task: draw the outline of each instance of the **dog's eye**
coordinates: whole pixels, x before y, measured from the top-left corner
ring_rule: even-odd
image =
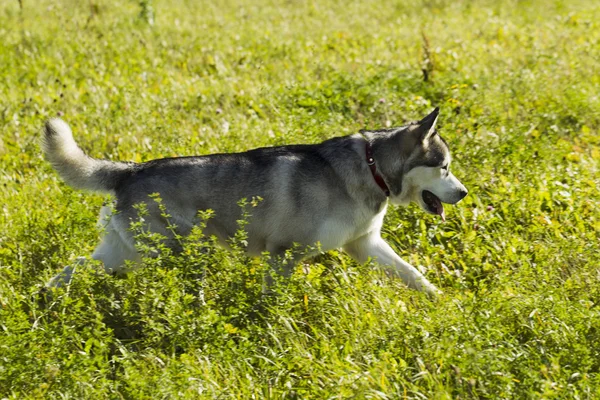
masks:
[[[441,169],[447,171],[448,169],[448,165],[445,165],[441,167]]]

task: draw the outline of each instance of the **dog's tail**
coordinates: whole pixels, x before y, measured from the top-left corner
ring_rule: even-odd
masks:
[[[74,139],[70,128],[63,120],[57,118],[46,121],[42,146],[46,157],[67,183],[74,187],[88,190],[110,192],[114,191],[121,181],[132,173],[135,167],[135,163],[125,163],[94,159],[86,155],[77,144]]]

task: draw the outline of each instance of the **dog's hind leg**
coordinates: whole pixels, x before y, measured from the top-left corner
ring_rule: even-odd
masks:
[[[342,248],[356,260],[361,263],[365,263],[369,258],[373,258],[377,263],[386,268],[386,270],[394,275],[398,276],[411,288],[426,292],[428,294],[434,296],[442,293],[420,273],[416,268],[399,257],[389,245],[380,237],[379,233],[372,233],[347,244]]]
[[[62,271],[47,282],[45,286],[47,288],[58,288],[63,287],[70,284],[72,278],[76,271],[77,267],[82,266],[87,262],[86,257],[78,257],[74,263],[65,267]]]
[[[135,263],[140,261],[140,257],[135,248],[133,238],[125,237],[130,232],[121,232],[113,226],[114,217],[106,228],[106,233],[101,242],[96,248],[92,254],[92,258],[102,262],[106,273],[120,275],[125,272],[125,262],[129,260]]]
[[[109,274],[121,274],[124,270],[126,260],[138,261],[139,258],[136,251],[129,246],[122,239],[118,232],[109,228],[101,242],[94,251],[91,258],[103,262],[104,266],[105,272]],[[56,288],[69,285],[78,267],[85,265],[88,260],[86,257],[78,257],[74,263],[66,267],[58,274],[51,279],[45,286],[48,288]]]
[[[263,284],[263,293],[267,294],[271,292],[271,289],[278,277],[284,278],[283,281],[287,281],[291,276],[295,266],[302,258],[300,254],[292,250],[288,253],[288,248],[283,246],[272,246],[266,245],[270,255],[269,265],[270,267],[265,273]]]
[[[133,239],[128,236],[129,234],[126,229],[120,229],[118,218],[110,217],[110,209],[105,206],[101,209],[100,222],[101,227],[107,230],[100,244],[97,246],[92,255],[92,259],[103,262],[106,274],[119,274],[124,272],[125,263],[126,259],[135,262],[139,261],[139,256],[134,246]],[[74,263],[65,267],[62,271],[47,282],[45,288],[56,288],[68,285],[72,280],[77,268],[84,265],[88,261],[86,257],[78,257]]]

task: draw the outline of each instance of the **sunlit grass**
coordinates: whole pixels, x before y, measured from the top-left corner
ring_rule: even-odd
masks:
[[[409,4],[369,1],[151,2],[155,24],[148,24],[137,2],[24,1],[22,10],[17,0],[0,3],[0,397],[26,398],[600,398],[600,247],[599,174],[600,152],[600,5],[593,1],[420,1]],[[446,293],[436,302],[334,251],[310,261],[272,298],[262,298],[261,289],[265,261],[222,250],[198,234],[181,255],[147,259],[148,266],[121,280],[94,273],[99,265],[80,269],[72,286],[42,307],[35,296],[41,285],[78,256],[90,254],[99,237],[94,225],[104,197],[67,188],[40,153],[39,138],[44,119],[59,114],[72,126],[78,142],[94,157],[139,161],[174,155],[206,154],[288,143],[315,143],[324,139],[419,118],[436,106],[441,106],[440,131],[453,150],[453,171],[471,192],[460,204],[449,208],[446,224],[414,207],[389,210],[384,227],[384,237],[405,259],[418,266]]]

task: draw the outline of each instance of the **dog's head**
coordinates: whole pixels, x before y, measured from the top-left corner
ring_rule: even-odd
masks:
[[[390,190],[390,201],[394,204],[400,204],[405,205],[413,201],[428,213],[439,215],[445,220],[444,209],[442,203],[455,204],[467,195],[467,191],[464,185],[454,176],[450,170],[451,157],[448,145],[435,129],[439,112],[438,108],[420,121],[406,126],[380,131],[368,132],[372,141],[377,167]]]

